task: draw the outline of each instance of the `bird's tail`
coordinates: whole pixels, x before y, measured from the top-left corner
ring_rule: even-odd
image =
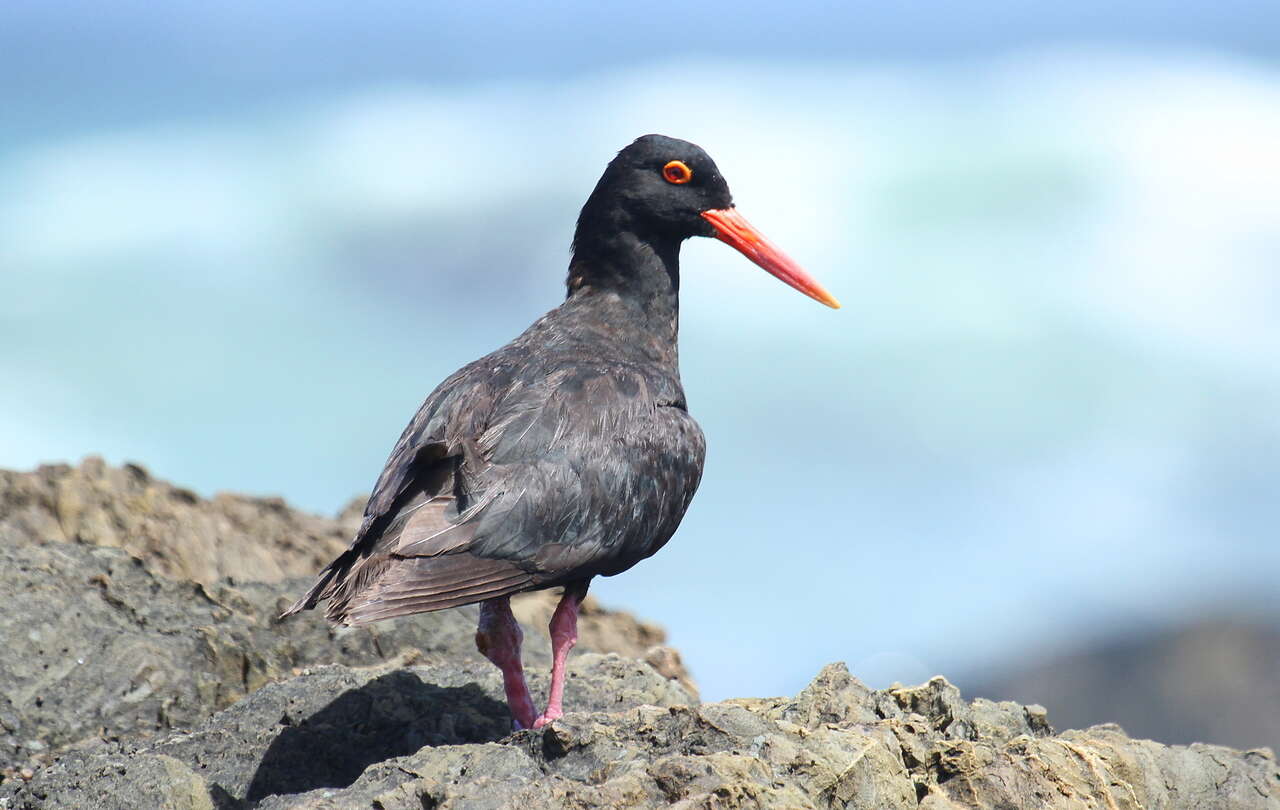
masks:
[[[334,560],[320,572],[317,580],[307,592],[287,609],[279,615],[278,619],[283,619],[301,611],[313,609],[318,602],[331,597],[334,589],[334,580],[340,572],[344,571],[354,563],[356,554],[354,549],[349,549]]]

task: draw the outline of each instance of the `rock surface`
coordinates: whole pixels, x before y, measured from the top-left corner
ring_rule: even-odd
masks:
[[[358,665],[441,653],[482,663],[473,645],[477,608],[463,608],[355,629],[332,629],[314,611],[281,624],[275,616],[310,584],[310,577],[345,545],[360,513],[352,507],[334,521],[298,512],[277,499],[224,495],[206,500],[152,477],[136,464],[114,469],[91,457],[79,466],[49,465],[27,474],[0,470],[0,564],[7,573],[3,588],[7,610],[0,617],[0,779],[40,766],[52,751],[85,739],[144,735],[193,725],[266,683],[289,677],[297,668],[332,662]],[[579,648],[650,660],[661,673],[693,692],[692,682],[661,628],[603,608],[593,598],[584,603]],[[531,668],[546,668],[550,659],[545,627],[554,605],[554,593],[525,594],[514,607],[527,626],[525,660]]]
[[[319,667],[261,689],[192,729],[144,741],[122,740],[72,750],[13,789],[0,788],[11,808],[69,807],[259,808],[263,810],[563,807],[586,808],[842,808],[874,810],[968,808],[1195,808],[1202,810],[1280,807],[1280,768],[1269,751],[1239,752],[1211,746],[1170,747],[1129,738],[1113,725],[1053,735],[1042,710],[1011,703],[964,702],[956,688],[939,677],[920,687],[871,691],[850,676],[842,665],[830,665],[794,699],[745,699],[698,706],[680,687],[643,664],[615,656],[585,654],[573,660],[569,690],[575,710],[544,731],[510,732],[498,678],[490,668],[444,660],[407,667]]]
[[[207,501],[187,490],[154,478],[141,465],[108,466],[100,458],[88,457],[79,466],[45,465],[32,472],[0,471],[0,537],[8,543],[66,542],[119,548],[147,562],[149,569],[168,577],[210,584],[221,578],[270,582],[314,574],[347,546],[359,522],[363,499],[332,520],[289,508],[282,499],[220,494]]]
[[[113,469],[91,459],[79,468],[50,466],[32,474],[0,473],[0,561],[5,571],[5,612],[0,615],[0,808],[264,808],[714,808],[1147,808],[1280,808],[1280,768],[1269,750],[1242,751],[1203,745],[1179,747],[1132,739],[1114,725],[1054,734],[1041,707],[961,698],[959,690],[939,677],[919,687],[870,691],[839,665],[829,665],[795,698],[741,699],[700,706],[674,651],[659,646],[661,630],[594,606],[584,615],[584,641],[571,659],[566,701],[573,711],[544,730],[511,732],[498,673],[473,650],[475,608],[431,614],[357,630],[331,630],[314,614],[282,624],[274,616],[306,582],[279,579],[311,570],[344,543],[348,523],[299,514],[272,500],[222,496],[206,501],[151,478],[138,468]],[[525,655],[535,695],[546,692],[546,634],[531,626]],[[548,602],[531,601],[518,607],[521,618],[544,625]],[[236,551],[277,562],[275,569],[241,570]],[[288,555],[312,555],[298,572]],[[274,583],[246,581],[254,573]]]
[[[0,683],[5,684],[0,704],[0,767],[32,765],[31,757],[87,738],[134,736],[194,725],[264,684],[290,676],[294,668],[335,661],[362,665],[400,656],[437,653],[465,655],[474,632],[475,609],[444,612],[358,630],[334,630],[314,615],[284,624],[274,620],[287,600],[278,586],[185,583],[158,576],[121,550],[64,544],[0,547],[0,564],[6,572],[6,609],[0,616],[0,636],[6,653],[0,657]],[[533,666],[549,662],[548,644],[530,632],[528,659]]]

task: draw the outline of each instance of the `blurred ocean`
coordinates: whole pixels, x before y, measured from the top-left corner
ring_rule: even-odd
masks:
[[[705,481],[679,534],[659,556],[593,588],[603,600],[664,623],[709,697],[796,692],[823,663],[841,658],[873,685],[997,669],[1115,630],[1167,625],[1212,610],[1280,617],[1280,361],[1280,65],[1189,48],[1146,51],[1062,46],[933,61],[676,58],[556,76],[445,83],[386,81],[273,96],[270,103],[191,105],[88,124],[72,115],[6,131],[0,148],[0,466],[19,468],[94,453],[135,461],[193,489],[279,493],[305,508],[330,513],[369,487],[418,402],[455,367],[504,343],[559,300],[575,214],[612,154],[640,133],[661,132],[697,141],[716,158],[744,213],[844,302],[834,313],[780,285],[721,244],[697,239],[685,247],[681,359],[690,406],[710,440]]]

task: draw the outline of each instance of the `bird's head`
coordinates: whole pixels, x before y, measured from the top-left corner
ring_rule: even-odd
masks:
[[[715,237],[734,247],[756,264],[794,288],[828,306],[838,308],[840,303],[742,217],[735,208],[729,188],[713,160],[702,148],[692,143],[661,135],[644,135],[623,149],[607,167],[583,209],[575,239],[575,249],[585,233],[629,231],[642,238],[677,243],[691,236]]]

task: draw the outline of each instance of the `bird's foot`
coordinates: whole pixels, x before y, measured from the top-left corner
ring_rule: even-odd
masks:
[[[542,715],[533,721],[532,728],[536,729],[540,729],[563,716],[563,711],[549,707],[548,710]]]

